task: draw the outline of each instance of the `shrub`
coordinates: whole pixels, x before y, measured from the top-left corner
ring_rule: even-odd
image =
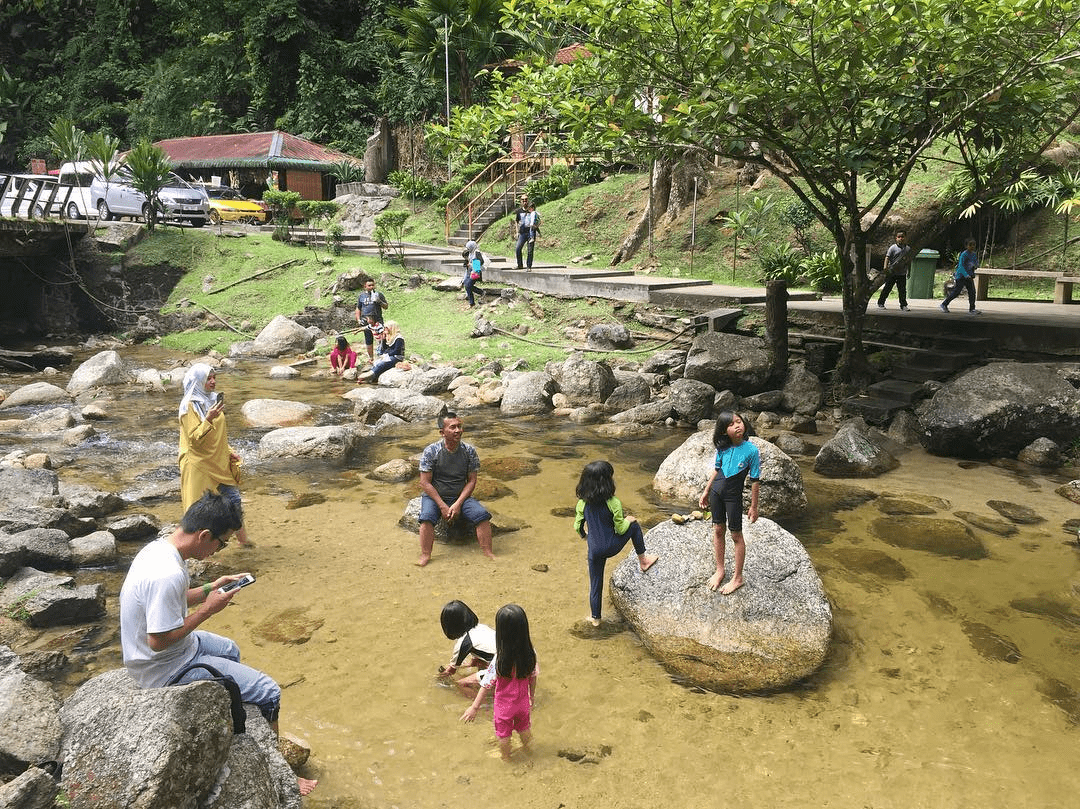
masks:
[[[365,167],[360,163],[345,159],[334,162],[331,166],[329,173],[334,177],[338,183],[343,183],[364,182],[365,178]]]
[[[758,250],[757,259],[762,272],[762,280],[784,280],[794,287],[802,275],[801,265],[802,255],[787,242],[777,244],[763,245]]]
[[[584,160],[576,165],[571,174],[572,180],[575,184],[582,185],[591,185],[599,182],[605,177],[605,168],[603,164],[598,161],[590,160]]]
[[[402,244],[405,224],[411,213],[406,210],[396,210],[394,211],[384,211],[375,218],[375,226],[372,236],[378,245],[381,259],[394,261],[404,266],[404,248]]]
[[[414,199],[434,200],[437,196],[436,189],[433,183],[425,177],[398,170],[390,173],[388,180],[389,184],[399,189],[401,193]]]
[[[831,250],[812,254],[803,258],[800,264],[802,275],[813,289],[825,293],[839,293],[842,289],[842,281],[840,264],[837,252],[835,248]]]
[[[326,228],[326,235],[330,251],[335,256],[341,254],[343,248],[344,226],[339,222],[334,222]]]
[[[525,191],[530,201],[538,205],[565,197],[570,191],[570,169],[564,164],[556,164],[550,168],[547,174],[527,183]]]

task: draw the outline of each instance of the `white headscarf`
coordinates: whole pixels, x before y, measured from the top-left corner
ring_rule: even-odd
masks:
[[[473,240],[469,240],[465,245],[465,249],[467,253],[467,263],[471,269],[472,260],[474,259],[478,248],[477,242]]]
[[[196,414],[205,419],[207,410],[214,405],[214,401],[206,390],[205,385],[208,377],[212,374],[216,374],[215,369],[207,363],[196,363],[189,367],[183,379],[183,385],[184,393],[179,406],[179,417],[183,417],[188,410],[189,405],[194,405]]]

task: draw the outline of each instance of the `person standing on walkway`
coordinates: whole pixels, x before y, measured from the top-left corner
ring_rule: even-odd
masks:
[[[533,203],[526,198],[523,198],[521,207],[515,215],[518,231],[518,235],[515,253],[517,264],[516,269],[532,268],[536,239],[540,232],[540,217]],[[523,268],[523,249],[528,246],[526,263]]]
[[[359,326],[363,327],[367,324],[383,324],[383,312],[390,307],[383,293],[375,291],[375,280],[369,277],[364,284],[364,290],[359,294],[355,313],[356,319]],[[374,345],[375,337],[371,328],[365,328],[363,333],[370,364],[374,362]]]
[[[483,280],[483,271],[487,266],[487,260],[485,256],[478,248],[476,241],[470,240],[466,244],[462,254],[464,266],[464,276],[462,282],[462,286],[465,290],[469,307],[474,307],[475,303],[474,293],[482,295],[487,295],[483,290],[475,286],[476,283]]]
[[[906,281],[911,262],[911,248],[906,242],[906,233],[903,229],[895,232],[895,243],[889,247],[885,259],[883,271],[888,277],[881,290],[877,304],[878,309],[886,309],[885,301],[895,285],[898,293],[901,311],[908,311],[906,288]]]
[[[959,255],[957,268],[955,272],[955,283],[953,289],[939,306],[942,311],[948,313],[948,305],[959,296],[962,290],[967,289],[969,301],[969,314],[976,315],[982,314],[976,307],[976,293],[974,279],[975,273],[978,267],[978,260],[976,250],[976,242],[969,238],[966,242],[966,249]]]

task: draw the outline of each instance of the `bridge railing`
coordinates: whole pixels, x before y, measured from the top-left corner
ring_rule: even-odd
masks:
[[[72,194],[76,190],[73,186],[60,185],[58,178],[0,173],[0,216],[28,219],[58,219],[63,218]]]

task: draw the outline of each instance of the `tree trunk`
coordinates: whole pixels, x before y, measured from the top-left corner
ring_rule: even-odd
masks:
[[[703,194],[709,187],[709,165],[696,154],[685,154],[677,161],[662,159],[656,161],[651,180],[650,201],[643,213],[612,258],[610,264],[615,265],[632,258],[648,238],[651,227],[654,232],[658,226],[671,223],[694,202],[694,179],[698,181],[698,195]]]
[[[838,380],[844,390],[862,390],[871,380],[872,374],[863,345],[863,329],[867,307],[876,285],[868,272],[865,237],[857,237],[853,240],[844,239],[844,244],[838,244],[840,261],[844,282],[843,286],[844,338],[843,350],[837,372]]]

